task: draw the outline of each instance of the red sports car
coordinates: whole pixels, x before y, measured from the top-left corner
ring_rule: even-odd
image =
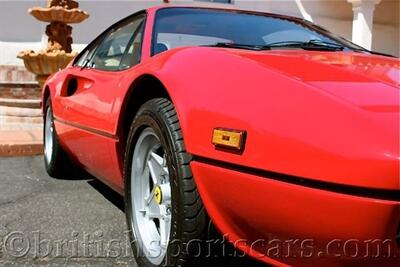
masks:
[[[209,220],[239,250],[263,262],[275,265],[340,266],[395,265],[399,264],[400,190],[399,98],[400,74],[399,59],[366,50],[304,19],[274,14],[209,8],[168,6],[151,8],[134,14],[113,25],[86,47],[67,68],[50,77],[43,88],[45,166],[51,176],[59,176],[73,162],[98,178],[124,196],[127,220],[131,233],[133,251],[140,267],[161,266],[193,266],[200,258],[194,248],[203,249]]]

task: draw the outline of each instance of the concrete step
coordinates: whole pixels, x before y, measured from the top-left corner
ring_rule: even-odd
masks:
[[[0,115],[0,129],[7,126],[7,124],[27,124],[28,126],[32,124],[43,124],[43,118],[40,116],[32,117],[26,116],[28,117],[14,116],[4,115]]]
[[[41,94],[41,89],[37,83],[38,82],[8,82],[0,81],[0,98],[22,99],[39,99]]]
[[[24,124],[18,123],[9,123],[11,122],[4,124],[0,124],[0,132],[3,131],[19,131],[34,130],[38,130],[42,131],[43,129],[43,124],[41,123],[22,123]]]
[[[41,109],[37,108],[21,108],[17,107],[1,106],[0,104],[0,116],[7,116],[26,117],[42,117],[42,113]]]
[[[34,108],[38,109],[40,108],[41,100],[39,99],[20,99],[4,98],[0,98],[0,106],[14,107],[25,108]]]
[[[0,130],[0,157],[19,156],[25,156],[38,155],[43,153],[43,138],[41,129],[30,129],[26,128],[22,130]]]
[[[43,150],[43,121],[40,108],[40,103],[41,89],[35,80],[35,76],[27,71],[23,66],[4,66],[0,65],[0,156],[26,156],[42,154]]]
[[[0,142],[0,157],[19,157],[34,156],[43,154],[43,146],[42,142],[36,142],[20,143],[16,142],[18,143],[8,144],[1,144]]]

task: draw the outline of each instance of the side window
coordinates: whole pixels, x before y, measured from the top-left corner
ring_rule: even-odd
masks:
[[[96,50],[94,55],[91,60],[89,64],[92,68],[103,70],[112,71],[119,70],[123,59],[124,55],[128,55],[132,45],[135,45],[135,40],[140,30],[144,20],[144,15],[140,16],[135,18],[135,19],[118,26],[112,31],[109,34],[99,45]],[[136,52],[133,46],[131,54],[140,58],[140,50],[136,49]],[[140,42],[138,47],[140,48]],[[133,53],[139,53],[138,55]],[[127,68],[123,66],[122,68]],[[126,50],[128,53],[125,53]]]
[[[97,46],[95,44],[91,45],[83,50],[78,56],[73,65],[79,67],[83,67],[87,65],[93,55],[95,51]]]
[[[128,48],[125,52],[120,64],[120,68],[121,70],[130,68],[131,67],[139,63],[140,63],[142,42],[144,29],[144,22],[143,20],[135,35],[130,42],[128,46]]]

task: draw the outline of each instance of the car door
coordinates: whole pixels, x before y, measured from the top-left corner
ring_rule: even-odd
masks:
[[[122,181],[114,165],[114,159],[110,157],[110,150],[118,140],[113,134],[117,120],[112,118],[112,110],[121,77],[125,70],[140,62],[141,42],[143,34],[145,15],[140,14],[117,24],[107,32],[91,47],[84,51],[69,71],[60,92],[59,103],[63,106],[64,110],[57,119],[64,124],[59,134],[68,136],[62,139],[66,147],[89,172],[114,184],[121,185]]]

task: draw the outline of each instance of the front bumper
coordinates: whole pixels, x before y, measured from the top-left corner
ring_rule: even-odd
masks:
[[[400,220],[400,201],[382,200],[359,196],[355,196],[312,188],[224,168],[200,162],[192,161],[191,166],[194,177],[203,202],[214,224],[235,247],[264,262],[279,266],[291,265],[300,266],[310,266],[315,264],[329,266],[365,266],[374,265],[397,266],[400,256],[396,236],[399,230]]]

